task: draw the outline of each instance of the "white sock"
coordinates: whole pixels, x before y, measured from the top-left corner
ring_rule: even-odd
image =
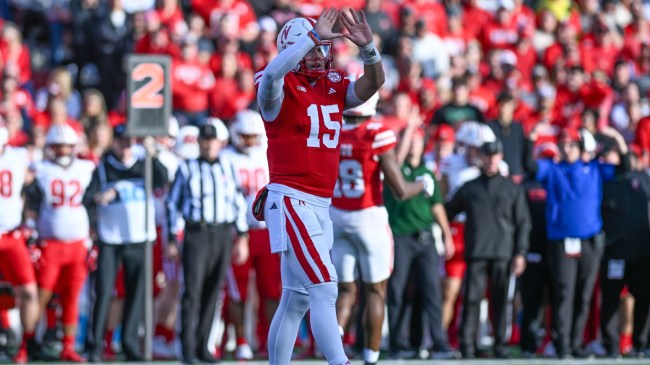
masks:
[[[309,296],[291,290],[283,289],[281,299],[277,310],[273,318],[269,331],[268,341],[269,361],[269,365],[284,365],[290,363],[292,354],[300,324],[306,312],[309,308]]]
[[[338,327],[339,329],[340,336],[343,337],[344,335],[344,331],[343,327],[339,325]]]
[[[367,348],[363,348],[363,356],[364,362],[369,363],[374,363],[378,362],[379,357],[380,353],[379,351],[375,351],[371,349]]]
[[[337,283],[334,282],[317,286],[307,289],[310,301],[310,316],[312,332],[319,348],[322,352],[330,365],[337,365],[349,363],[343,348],[342,341],[337,323],[336,310],[335,306],[338,293]]]

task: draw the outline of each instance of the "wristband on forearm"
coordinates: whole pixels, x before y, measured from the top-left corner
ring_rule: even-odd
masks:
[[[313,28],[312,30],[308,32],[308,36],[313,40],[316,45],[318,45],[321,41],[321,40],[319,36],[315,31]]]
[[[360,48],[363,61],[365,65],[372,65],[377,63],[381,60],[381,56],[379,52],[374,43],[375,42],[370,42],[370,43]]]

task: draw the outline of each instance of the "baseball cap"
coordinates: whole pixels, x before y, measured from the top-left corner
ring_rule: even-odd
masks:
[[[202,139],[216,139],[217,137],[217,129],[215,125],[209,124],[204,124],[203,126],[199,127],[199,138]]]
[[[116,138],[124,138],[128,137],[127,132],[126,124],[119,124],[113,128],[113,137]]]
[[[503,145],[501,141],[499,140],[494,140],[496,141],[488,142],[484,143],[481,147],[481,151],[483,154],[490,155],[494,155],[499,153],[503,153]]]
[[[449,125],[445,124],[440,124],[442,125],[439,125],[436,131],[433,136],[434,141],[456,142],[455,141],[455,132],[453,128]]]

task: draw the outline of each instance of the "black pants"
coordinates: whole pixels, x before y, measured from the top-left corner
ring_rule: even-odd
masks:
[[[625,284],[635,299],[634,306],[634,322],[633,343],[636,350],[641,351],[645,350],[647,343],[650,320],[649,314],[650,308],[650,286],[648,282],[650,278],[650,265],[647,260],[625,261],[624,277],[620,279],[608,279],[609,260],[602,260],[600,275],[600,283],[602,299],[601,310],[601,328],[603,344],[610,354],[617,354],[619,350],[619,319],[618,312],[620,301],[620,294]]]
[[[509,260],[485,259],[483,260],[471,260],[467,262],[466,281],[465,290],[463,298],[463,307],[462,318],[459,336],[461,351],[465,354],[474,354],[476,337],[480,316],[480,304],[486,293],[486,287],[489,276],[490,282],[490,308],[492,313],[495,344],[495,348],[505,346],[508,284],[510,276],[510,264]]]
[[[181,310],[181,338],[183,355],[185,359],[198,357],[204,359],[212,357],[207,347],[210,333],[215,315],[217,298],[231,257],[232,245],[231,224],[226,224],[186,229],[182,255],[182,259],[185,289],[182,295]]]
[[[553,340],[559,357],[577,351],[583,348],[583,334],[588,317],[590,304],[604,246],[604,236],[600,235],[595,238],[582,240],[581,254],[578,258],[565,255],[564,241],[550,241],[548,248],[548,260],[551,277],[553,296]]]
[[[535,353],[540,344],[538,336],[538,331],[543,325],[544,311],[547,301],[545,293],[550,294],[550,277],[548,265],[545,258],[540,262],[529,262],[523,275],[521,280],[520,290],[523,307],[521,329],[521,338],[520,345],[523,352]]]
[[[387,306],[390,337],[390,346],[393,351],[405,350],[409,348],[409,343],[403,335],[401,324],[404,320],[408,320],[403,317],[404,297],[412,269],[418,282],[416,286],[422,295],[422,307],[428,321],[428,325],[434,344],[434,351],[444,350],[448,348],[447,334],[442,330],[442,306],[441,301],[442,293],[439,270],[439,259],[432,236],[429,234],[420,241],[412,236],[394,236],[395,247],[394,268],[388,284]]]
[[[138,329],[144,315],[144,253],[145,243],[113,245],[100,243],[95,282],[96,298],[93,315],[92,338],[90,344],[90,354],[100,355],[103,351],[106,323],[118,270],[121,263],[123,267],[126,293],[122,321],[122,349],[129,359],[137,359],[142,357]]]

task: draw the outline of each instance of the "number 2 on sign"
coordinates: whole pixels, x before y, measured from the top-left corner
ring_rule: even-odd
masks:
[[[147,81],[134,91],[131,97],[131,103],[132,107],[140,109],[156,109],[161,108],[164,104],[164,96],[160,93],[165,84],[165,75],[163,67],[159,64],[155,63],[140,63],[132,70],[132,77],[134,81],[142,81],[148,79]]]
[[[328,148],[336,148],[338,145],[341,126],[340,121],[332,121],[330,115],[339,112],[339,107],[335,104],[333,105],[326,105],[320,106],[321,112],[323,116],[323,121],[326,128],[334,131],[334,135],[327,133],[323,133],[322,140],[323,144]],[[310,132],[309,137],[307,140],[307,146],[311,147],[320,148],[320,143],[319,135],[320,127],[320,122],[318,110],[318,105],[312,103],[307,110],[307,114],[310,119]]]

